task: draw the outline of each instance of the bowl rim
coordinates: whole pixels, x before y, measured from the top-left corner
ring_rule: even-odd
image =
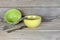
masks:
[[[41,16],[35,15],[28,15],[24,17],[26,18],[24,19],[29,20],[28,16],[29,17],[33,16],[35,18],[36,16],[37,19],[32,19],[34,20],[41,19]],[[37,18],[38,16],[39,18]],[[28,19],[26,19],[27,17]]]

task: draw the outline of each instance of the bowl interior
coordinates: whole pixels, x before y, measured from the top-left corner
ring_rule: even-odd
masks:
[[[21,12],[19,10],[15,9],[11,9],[7,11],[4,17],[6,22],[12,24],[16,24],[19,20],[20,22],[21,16]]]
[[[33,20],[40,19],[40,16],[25,16],[25,19],[29,20]]]

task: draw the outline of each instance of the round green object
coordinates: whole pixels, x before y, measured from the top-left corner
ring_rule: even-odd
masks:
[[[16,9],[11,9],[7,11],[4,17],[5,21],[10,24],[17,24],[21,19],[22,15],[20,11]]]

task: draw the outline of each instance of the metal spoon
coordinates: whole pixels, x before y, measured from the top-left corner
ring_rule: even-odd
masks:
[[[21,29],[25,28],[24,27],[24,25],[21,26],[20,24],[20,26],[16,25],[15,26],[15,27],[9,29],[3,30],[9,33],[16,30]],[[25,17],[24,17],[20,19],[22,20],[21,21],[25,19]]]

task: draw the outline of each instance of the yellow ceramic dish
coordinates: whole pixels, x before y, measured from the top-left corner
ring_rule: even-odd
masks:
[[[41,16],[29,15],[31,16],[25,16],[24,23],[28,28],[35,28],[39,26],[41,22]]]

